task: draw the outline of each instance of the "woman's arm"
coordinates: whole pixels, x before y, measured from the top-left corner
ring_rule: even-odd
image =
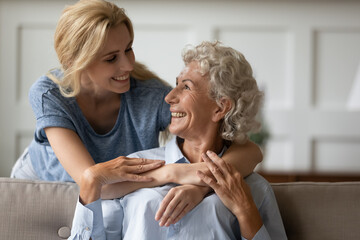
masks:
[[[154,178],[152,182],[143,183],[131,182],[126,182],[102,186],[101,195],[102,199],[111,199],[120,197],[125,195],[140,188],[159,186],[171,182],[182,184],[193,184],[205,186],[196,175],[196,170],[207,171],[205,163],[196,163],[194,164],[170,164],[158,169],[146,173],[145,175]],[[53,149],[57,157],[65,169],[79,186],[81,176],[85,169],[96,164],[79,137],[75,132],[69,129],[54,127],[50,127],[45,129],[46,134]],[[234,165],[245,177],[252,172],[257,163],[261,162],[262,156],[260,149],[252,142],[249,141],[242,145],[232,144],[223,156],[224,160]]]
[[[228,149],[222,157],[224,161],[231,164],[242,176],[246,177],[252,173],[259,162],[260,163],[263,159],[263,155],[261,150],[258,145],[253,142],[249,140],[243,144],[232,143]]]
[[[95,163],[90,154],[86,148],[78,135],[72,130],[64,128],[56,127],[49,127],[45,128],[45,132],[51,146],[55,154],[62,165],[68,174],[73,178],[75,182],[79,185],[81,176],[84,170],[91,166],[95,164]]]
[[[111,199],[120,197],[125,195],[140,188],[153,187],[160,186],[170,182],[180,184],[191,184],[203,186],[207,185],[197,176],[196,172],[199,171],[207,172],[208,168],[204,162],[188,164],[169,164],[157,169],[144,173],[143,176],[148,176],[153,178],[153,181],[144,183],[130,182],[124,182],[103,186],[101,197],[104,199]],[[258,163],[262,161],[262,154],[260,148],[254,143],[249,141],[244,144],[232,144],[223,156],[223,160],[233,165],[239,172],[245,176],[248,176],[254,169]]]
[[[91,167],[98,169],[103,167],[105,171],[104,165],[95,163],[90,154],[77,134],[73,131],[69,129],[56,127],[45,128],[45,132],[52,148],[58,159],[64,168],[75,181],[80,186],[85,174],[88,179],[88,185],[92,186],[94,183],[89,184],[89,175],[83,173]],[[101,192],[96,192],[95,196],[100,193],[107,194],[107,189],[106,187],[101,190],[102,186],[116,182],[121,182],[114,180],[111,182],[103,179],[100,188]],[[145,166],[146,164],[154,162],[155,160],[140,159],[139,166]],[[153,179],[145,176],[143,177],[139,175],[132,175],[134,179],[126,181],[137,181],[137,179]],[[129,162],[134,159],[130,159],[122,164],[134,165],[138,162]],[[114,198],[125,194],[120,193],[113,197]],[[149,169],[145,171],[138,171],[138,173],[142,173],[148,171]],[[117,159],[128,159],[125,157],[120,157]],[[94,188],[95,189],[89,189],[89,192],[98,189]],[[163,165],[164,161],[159,161],[162,163],[158,167]],[[134,182],[126,182],[126,185]],[[113,191],[113,188],[109,188],[109,191]],[[99,175],[101,171],[97,170]],[[116,169],[120,169],[118,165]],[[112,160],[114,164],[116,161]],[[118,174],[124,173],[123,171]],[[86,189],[86,186],[82,187]],[[131,186],[129,186],[130,190]]]
[[[243,144],[239,144],[233,143],[221,158],[228,163],[235,167],[235,168],[242,176],[246,176],[250,175],[253,171],[257,164],[261,162],[263,157],[262,153],[259,147],[255,143],[248,141]],[[189,164],[170,164],[174,166],[168,166],[172,174],[170,175],[171,181],[180,184],[192,184],[204,186],[206,185],[197,177],[196,171],[200,171],[207,172],[208,168],[204,162]]]

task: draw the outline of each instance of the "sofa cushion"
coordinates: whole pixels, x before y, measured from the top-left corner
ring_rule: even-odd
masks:
[[[0,192],[2,193],[0,199],[0,239],[47,239],[66,239],[69,237],[70,229],[78,195],[78,188],[76,184],[72,183],[47,182],[5,178],[0,178]]]
[[[360,239],[360,182],[334,183],[325,183],[299,182],[297,183],[282,183],[272,184],[280,210],[287,234],[288,239],[300,239],[313,240],[332,239],[336,240],[345,239]]]

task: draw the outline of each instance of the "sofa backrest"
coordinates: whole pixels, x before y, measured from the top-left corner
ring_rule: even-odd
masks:
[[[360,239],[360,182],[340,183],[303,183],[280,183],[272,184],[278,203],[289,240],[318,240]],[[41,240],[58,239],[66,239],[69,235],[75,206],[78,196],[78,188],[76,184],[72,183],[45,182],[4,178],[0,178],[0,229],[0,239],[22,240],[27,239]]]

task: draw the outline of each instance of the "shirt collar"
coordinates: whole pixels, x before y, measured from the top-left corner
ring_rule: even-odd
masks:
[[[187,162],[189,163],[189,161],[185,158],[177,144],[177,138],[179,138],[175,136],[166,144],[165,149],[165,158],[167,163],[175,163],[183,159]]]
[[[166,144],[165,149],[165,158],[167,163],[190,163],[188,159],[184,156],[180,149],[178,145],[178,141],[184,141],[180,138],[175,136]],[[221,157],[227,149],[226,145],[225,144],[222,150],[218,156]]]

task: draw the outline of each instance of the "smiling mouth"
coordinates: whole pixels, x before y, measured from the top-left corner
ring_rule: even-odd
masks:
[[[176,112],[172,112],[171,115],[172,117],[179,118],[185,117],[187,114],[185,113]]]
[[[123,76],[119,76],[111,78],[115,80],[118,81],[123,81],[128,79],[129,77],[129,75],[125,75]]]

